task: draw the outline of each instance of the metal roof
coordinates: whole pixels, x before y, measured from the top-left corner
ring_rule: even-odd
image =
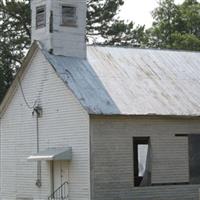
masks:
[[[200,116],[200,53],[194,52],[188,52],[161,50],[125,48],[101,47],[89,46],[87,50],[87,60],[53,55],[43,51],[46,57],[52,65],[60,77],[72,91],[89,114],[120,115],[154,115],[187,116]]]
[[[49,148],[43,151],[41,151],[35,154],[28,157],[28,160],[33,161],[39,161],[43,160],[47,161],[54,160],[68,160],[68,161],[72,160],[72,148],[70,147],[66,148]]]

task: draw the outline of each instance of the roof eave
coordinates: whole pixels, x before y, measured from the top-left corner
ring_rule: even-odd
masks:
[[[190,114],[180,114],[182,115],[176,114],[154,114],[150,113],[144,114],[110,114],[112,113],[106,114],[92,113],[88,114],[92,117],[124,117],[126,118],[131,117],[135,118],[134,117],[140,118],[138,117],[143,118],[162,118],[179,119],[195,119],[200,118],[200,115]]]

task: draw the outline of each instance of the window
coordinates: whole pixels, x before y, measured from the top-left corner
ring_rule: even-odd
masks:
[[[200,135],[189,135],[189,160],[190,176],[190,183],[193,184],[200,184],[200,152]]]
[[[133,140],[133,148],[134,166],[134,184],[136,187],[141,186],[147,186],[151,184],[151,180],[150,165],[150,148],[149,141],[150,141],[149,137],[134,137]]]
[[[37,29],[42,28],[46,26],[46,11],[45,6],[39,6],[41,7],[37,7],[36,10],[36,27]]]
[[[77,7],[69,6],[64,6],[66,5],[62,6],[62,25],[65,26],[76,26],[77,24],[76,8]]]

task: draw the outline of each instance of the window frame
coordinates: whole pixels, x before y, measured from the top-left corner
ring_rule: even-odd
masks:
[[[61,24],[59,25],[66,27],[77,27],[77,18],[78,20],[77,13],[77,7],[75,5],[69,4],[61,4],[60,8],[61,16]],[[64,22],[63,8],[65,7],[73,8],[75,9],[75,13],[73,17],[67,17],[69,18],[64,20],[74,20],[74,23],[68,23]]]
[[[36,29],[41,29],[45,27],[46,27],[46,5],[40,5],[42,6],[37,6],[36,9],[36,14],[35,18],[36,22],[35,20]],[[39,9],[43,9],[44,11],[44,23],[42,25],[38,25],[38,11]]]
[[[185,185],[185,184],[189,185],[193,185],[197,184],[196,185],[200,184],[200,183],[195,183],[192,181],[193,177],[192,175],[193,173],[191,167],[192,169],[191,164],[191,152],[192,154],[191,150],[193,147],[191,146],[192,144],[191,140],[193,136],[194,137],[200,137],[200,133],[196,132],[198,133],[193,133],[189,132],[191,133],[177,133],[173,136],[178,137],[185,137],[187,138],[188,158],[188,173],[189,177],[188,182],[182,183],[178,183],[180,185]],[[177,183],[175,184],[177,185]]]
[[[142,177],[141,177],[137,174],[139,174],[139,170],[138,153],[138,145],[149,145],[150,143],[150,137],[133,137],[133,175],[134,175],[133,179],[134,183],[134,187],[140,187],[140,184],[137,183],[141,183],[141,180],[139,180],[144,178]]]
[[[198,146],[198,149],[199,147],[200,146],[196,144],[198,143],[195,143],[194,145],[194,141],[199,141],[200,139],[200,134],[189,134],[188,137],[188,152],[189,164],[188,162],[189,166],[189,184],[193,185],[196,184],[200,184],[200,179],[196,180],[195,179],[197,176],[198,178],[200,177],[200,173],[196,174],[194,174],[194,171],[199,171],[199,166],[197,165],[200,165],[200,164],[198,164],[200,159],[196,159],[199,158],[199,153],[192,154],[194,153],[194,151],[196,146]],[[195,151],[195,152],[199,152],[197,151]]]

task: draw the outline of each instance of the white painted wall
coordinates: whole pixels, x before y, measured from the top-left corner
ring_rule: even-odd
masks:
[[[56,55],[72,56],[75,57],[86,58],[86,29],[86,0],[33,0],[31,4],[32,14],[32,41],[39,40],[44,46],[48,50],[53,49],[53,53]],[[77,26],[74,27],[64,26],[61,25],[61,6],[64,5],[71,5],[76,7],[77,11]],[[36,7],[40,6],[42,5],[46,5],[46,27],[40,29],[36,29]],[[50,13],[51,9],[53,12],[53,33],[49,32],[50,17]]]
[[[53,69],[45,59],[39,49],[34,56],[21,82],[26,97],[29,104],[33,105],[35,100],[39,99],[40,103],[43,108],[43,117],[39,120],[40,150],[52,147],[60,147],[71,146],[73,151],[73,158],[69,165],[69,194],[70,200],[86,200],[90,199],[90,191],[89,152],[89,116],[81,106],[71,92],[61,80],[57,76]],[[23,198],[32,199],[46,199],[50,193],[50,178],[49,180],[50,167],[48,162],[42,162],[42,187],[39,189],[34,185],[37,177],[36,170],[36,163],[27,161],[27,157],[36,152],[36,121],[35,116],[32,116],[32,110],[27,108],[22,96],[20,89],[18,88],[1,121],[1,179],[1,199],[12,200],[17,198],[22,200]]]

